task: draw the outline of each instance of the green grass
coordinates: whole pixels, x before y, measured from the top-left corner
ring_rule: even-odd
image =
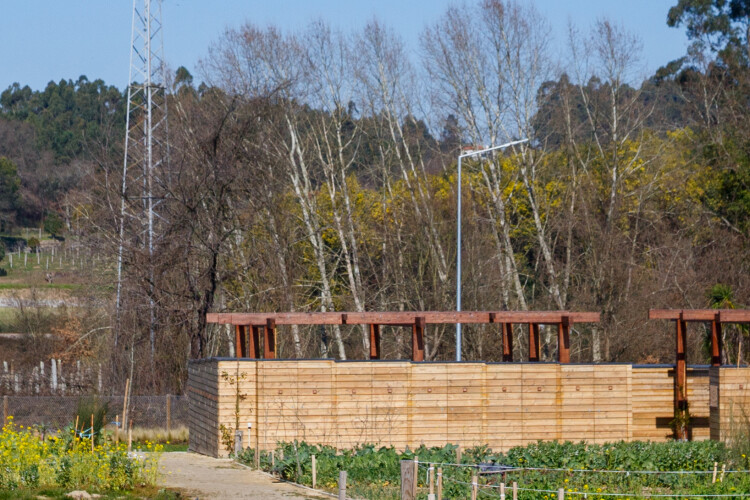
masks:
[[[12,308],[0,307],[0,333],[12,332],[16,321],[17,308]]]

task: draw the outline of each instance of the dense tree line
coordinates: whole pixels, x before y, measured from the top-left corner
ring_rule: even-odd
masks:
[[[564,61],[553,57],[551,32],[545,18],[528,4],[488,0],[465,9],[452,8],[422,32],[419,60],[410,57],[399,37],[377,20],[352,33],[338,33],[320,21],[295,34],[248,24],[227,30],[211,47],[202,65],[200,87],[183,67],[176,72],[169,103],[170,158],[162,177],[158,249],[152,263],[134,249],[125,265],[129,305],[121,321],[124,349],[112,350],[112,338],[101,337],[100,350],[111,355],[116,374],[135,359],[148,359],[146,303],[157,304],[158,339],[152,369],[136,373],[140,387],[181,386],[188,358],[230,353],[233,332],[204,323],[206,311],[448,310],[455,309],[456,158],[462,145],[492,145],[527,137],[531,142],[463,163],[463,308],[481,310],[572,309],[602,312],[600,325],[576,325],[572,334],[574,361],[671,361],[673,339],[667,325],[647,321],[648,307],[738,306],[749,302],[750,168],[746,90],[749,83],[745,10],[701,10],[704,3],[682,0],[669,12],[669,24],[686,26],[695,43],[684,59],[667,64],[649,78],[640,74],[640,45],[636,37],[611,22],[601,20],[587,34],[571,29]],[[37,151],[48,151],[55,162],[89,161],[95,181],[77,201],[82,216],[76,226],[88,244],[115,256],[118,230],[118,144],[111,138],[122,132],[122,95],[98,82],[54,85],[34,96],[15,86],[2,94],[2,113],[27,125]],[[352,327],[282,328],[279,337],[280,356],[358,358],[368,351],[368,332]],[[467,327],[464,359],[499,359],[499,333],[488,326]],[[427,359],[452,359],[454,347],[452,326],[427,331]],[[409,343],[404,331],[385,329],[385,357],[408,356]],[[728,328],[726,362],[738,363],[748,358],[739,348],[744,332]],[[692,333],[690,362],[706,361],[703,330]],[[554,359],[554,332],[544,331],[544,357]],[[515,347],[522,358],[527,347],[519,328]],[[45,109],[54,119],[38,121],[36,109]],[[72,114],[59,110],[57,98],[68,101]]]

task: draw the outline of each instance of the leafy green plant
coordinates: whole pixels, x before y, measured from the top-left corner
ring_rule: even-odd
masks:
[[[660,443],[638,442],[620,442],[603,444],[540,442],[513,448],[505,453],[497,453],[485,446],[464,449],[460,462],[467,465],[486,463],[508,466],[504,474],[480,476],[480,484],[497,486],[503,479],[506,484],[517,482],[520,487],[535,490],[557,491],[561,487],[573,493],[584,493],[592,498],[603,498],[596,493],[624,493],[637,497],[659,494],[728,494],[750,490],[750,478],[745,474],[727,473],[723,481],[711,482],[713,463],[726,464],[728,469],[747,467],[747,459],[740,454],[735,456],[724,444],[712,441],[694,442],[670,442]],[[261,452],[260,467],[287,480],[309,485],[312,481],[311,455],[316,455],[318,486],[331,491],[336,490],[339,471],[347,470],[349,487],[354,496],[369,499],[399,499],[400,461],[418,457],[421,464],[457,464],[456,445],[429,448],[422,446],[414,450],[399,451],[393,448],[364,445],[348,450],[338,450],[331,447],[312,445],[302,442],[278,443],[275,463],[271,461],[269,452]],[[445,498],[469,498],[469,486],[475,468],[443,465],[443,492]],[[548,493],[526,491],[522,497],[543,500],[554,498]],[[254,450],[248,449],[237,457],[239,461],[250,464],[254,461]],[[427,472],[426,467],[421,467],[417,485],[425,492]],[[664,471],[684,471],[678,475]]]

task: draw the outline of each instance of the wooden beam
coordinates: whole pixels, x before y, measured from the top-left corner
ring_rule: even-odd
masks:
[[[712,353],[711,366],[721,366],[721,361],[723,348],[722,327],[717,314],[717,318],[711,322],[711,345]]]
[[[564,316],[558,326],[558,361],[561,363],[570,363],[570,338],[569,334],[572,321],[569,316]]]
[[[416,317],[413,325],[412,346],[412,361],[424,361],[424,339],[425,317]]]
[[[750,310],[739,310],[725,309],[719,311],[719,318],[720,322],[725,323],[750,323]]]
[[[535,323],[531,323],[529,326],[529,362],[536,362],[540,361],[540,342],[539,325]]]
[[[206,317],[208,323],[252,325],[265,326],[268,319],[273,318],[277,325],[326,325],[347,324],[351,325],[366,324],[397,325],[413,324],[416,317],[423,317],[426,324],[453,324],[457,323],[474,324],[491,323],[490,315],[495,314],[495,322],[553,324],[558,324],[563,316],[569,316],[577,323],[599,322],[599,313],[587,312],[545,311],[457,311],[412,311],[410,312],[324,312],[304,313],[300,312],[270,313],[209,313]]]
[[[245,334],[244,327],[243,325],[235,325],[235,358],[242,358],[246,356],[245,342],[243,342]]]
[[[707,322],[712,321],[716,318],[717,310],[715,309],[684,309],[681,313],[680,320],[688,322]]]
[[[264,359],[275,359],[276,355],[276,323],[274,318],[268,318],[264,331]]]
[[[686,322],[680,319],[676,323],[676,358],[674,384],[674,405],[675,417],[678,417],[678,412],[686,410],[688,402],[687,397],[686,351],[686,343],[687,338],[686,333]],[[685,439],[680,426],[675,426],[675,439]]]
[[[502,323],[503,351],[503,361],[509,362],[513,362],[513,327],[512,323]]]
[[[376,324],[370,324],[370,359],[381,359],[380,342],[380,325]]]
[[[649,320],[661,319],[674,320],[679,319],[682,310],[678,309],[649,309],[648,318]]]
[[[250,328],[251,331],[249,347],[248,357],[254,359],[259,359],[261,351],[260,348],[260,327],[255,325],[251,325]]]
[[[723,309],[719,310],[715,309],[649,309],[649,319],[681,320],[687,322],[711,322],[716,320],[716,315],[719,314],[719,322],[724,323],[750,323],[750,310],[744,309]]]

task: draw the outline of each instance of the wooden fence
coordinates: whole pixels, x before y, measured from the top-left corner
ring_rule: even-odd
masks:
[[[190,450],[218,457],[227,453],[221,443],[222,429],[231,436],[236,428],[243,431],[243,445],[269,450],[281,441],[301,440],[345,449],[365,442],[400,448],[458,443],[467,446],[485,444],[498,451],[540,440],[564,440],[598,442],[622,440],[667,440],[672,434],[674,368],[666,365],[641,367],[628,364],[487,363],[417,363],[405,361],[262,360],[211,359],[192,361],[189,368],[190,424]],[[702,420],[693,429],[693,439],[708,439],[708,368],[690,368],[688,375],[693,415]]]

